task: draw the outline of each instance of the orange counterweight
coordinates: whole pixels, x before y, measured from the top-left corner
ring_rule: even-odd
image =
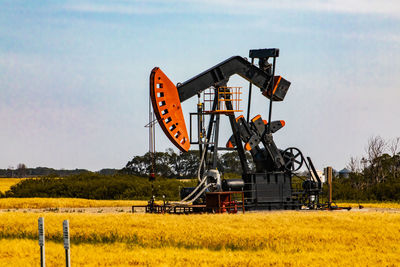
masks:
[[[177,88],[161,70],[156,66],[152,71],[150,77],[150,95],[154,112],[161,127],[165,134],[175,146],[183,152],[187,152],[190,148],[190,144],[187,130],[181,106],[181,102],[179,97]]]

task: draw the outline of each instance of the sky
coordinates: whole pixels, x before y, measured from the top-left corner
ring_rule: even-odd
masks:
[[[185,0],[47,1],[0,0],[0,169],[23,163],[30,167],[43,166],[68,169],[83,168],[95,171],[104,168],[122,168],[134,155],[141,155],[148,151],[148,132],[144,126],[148,121],[148,89],[150,70],[156,66],[160,67],[174,83],[182,82],[234,55],[248,57],[249,49],[268,48],[280,48],[280,56],[277,60],[277,72],[292,83],[284,101],[273,105],[272,120],[285,120],[286,126],[274,135],[278,148],[298,147],[306,156],[310,156],[319,170],[328,165],[340,169],[346,166],[351,156],[362,157],[369,137],[378,135],[388,140],[400,136],[399,110],[400,90],[400,3],[396,0],[303,0],[299,1],[229,0]],[[256,88],[253,92],[252,116],[259,114],[267,118],[268,102]],[[158,127],[156,134],[156,150],[161,151],[173,146]],[[229,86],[242,86],[246,104],[248,83],[235,75],[229,82]],[[221,145],[230,135],[227,119],[222,118]],[[185,115],[196,110],[196,100],[187,100],[182,106]]]

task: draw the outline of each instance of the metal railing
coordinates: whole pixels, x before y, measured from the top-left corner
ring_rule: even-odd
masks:
[[[204,113],[223,113],[221,114],[236,112],[240,112],[244,111],[240,109],[240,104],[242,100],[240,95],[242,94],[241,89],[243,87],[229,87],[223,86],[225,87],[219,87],[216,89],[211,87],[211,88],[206,89],[203,93]],[[217,96],[218,102],[215,110],[213,110],[213,104],[215,97],[216,92]],[[231,103],[232,108],[229,107]]]

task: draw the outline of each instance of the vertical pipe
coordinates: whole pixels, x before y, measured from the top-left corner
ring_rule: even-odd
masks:
[[[211,113],[208,126],[206,137],[207,142],[206,143],[204,146],[204,148],[206,151],[204,157],[204,162],[207,162],[208,157],[207,152],[208,154],[209,143],[211,142],[210,138],[212,133],[212,130],[214,126],[214,119],[215,113],[211,112]],[[217,92],[214,93],[216,94],[213,101],[213,102],[211,111],[215,111],[217,107],[217,103],[218,101],[217,96]],[[202,176],[202,173],[201,174]]]
[[[149,180],[152,181],[155,179],[155,125],[156,121],[155,114],[152,109],[152,104],[150,96],[149,99],[149,121],[148,125],[149,129],[149,147],[150,167]]]
[[[155,153],[156,149],[155,148],[155,131],[156,127],[155,122],[156,119],[155,114],[156,113],[152,112],[152,117],[153,115],[152,121],[154,122],[152,126],[152,131],[153,129],[152,136],[152,140],[153,144],[152,153],[153,154],[152,161],[152,166],[153,172],[152,179],[155,180],[156,167],[155,156],[156,156]]]
[[[218,154],[219,129],[220,121],[220,114],[216,114],[215,126],[214,137],[214,144],[212,164],[212,168],[215,169],[217,168]]]
[[[149,146],[150,160],[152,156],[151,154],[153,145],[152,144],[152,110],[151,106],[152,106],[150,95],[149,98]]]
[[[271,89],[270,102],[269,109],[268,124],[267,123],[268,129],[268,134],[272,132],[271,131],[270,126],[271,128],[272,111],[273,95],[274,83],[275,79],[274,78],[276,63],[276,57],[273,57],[273,66],[272,71],[271,86],[270,85]]]
[[[202,157],[203,145],[202,146],[203,135],[202,131],[203,127],[203,105],[200,101],[200,94],[198,94],[197,114],[198,126],[198,133],[199,151],[199,155],[200,159]]]
[[[152,120],[153,122],[152,127],[153,131],[152,135],[153,147],[153,151],[152,149],[153,155],[155,152],[155,132],[156,128],[155,125],[156,127],[155,122],[156,124],[155,120],[156,120],[155,114],[156,113],[152,112],[153,117]],[[155,160],[154,156],[156,156],[154,154],[153,158],[153,160]],[[153,166],[154,168],[156,167],[154,166]],[[155,165],[155,162],[154,163]]]
[[[152,105],[150,95],[149,98],[149,125],[148,123],[149,131],[149,151],[150,163],[150,167],[149,180],[152,180],[153,178],[154,169],[153,158],[154,154],[153,156],[153,124],[152,120],[153,118]]]
[[[151,125],[152,113],[151,107],[152,103],[151,104],[151,99],[149,96],[149,153],[151,152],[152,146],[152,129]]]
[[[333,194],[332,189],[332,167],[327,167],[327,171],[329,190],[329,207],[331,206],[332,200],[332,192]]]
[[[251,103],[252,91],[252,84],[253,83],[249,82],[249,91],[248,102],[247,117],[247,122],[249,122],[250,110]],[[251,64],[254,65],[254,58],[251,59]]]

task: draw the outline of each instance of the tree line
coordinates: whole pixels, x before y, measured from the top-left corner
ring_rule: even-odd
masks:
[[[0,177],[14,178],[32,177],[49,176],[53,176],[60,177],[79,174],[84,173],[91,172],[85,169],[74,169],[70,170],[64,169],[57,169],[45,167],[28,168],[24,163],[19,163],[16,168],[10,165],[7,169],[0,169]],[[106,168],[96,172],[104,175],[112,175],[118,172],[118,169],[110,169]]]
[[[365,201],[365,200],[388,201],[400,201],[400,137],[389,140],[385,140],[379,136],[369,138],[365,151],[365,155],[360,158],[355,157],[351,157],[347,167],[351,172],[348,178],[335,178],[333,181],[333,196],[335,199],[356,200]]]
[[[200,159],[199,150],[192,150],[184,153],[180,152],[176,153],[173,149],[167,149],[166,152],[157,152],[153,154],[147,153],[142,156],[134,156],[121,171],[123,173],[141,176],[146,176],[150,173],[152,165],[152,156],[154,156],[155,167],[154,171],[157,176],[169,178],[193,178],[197,177]],[[220,172],[229,175],[236,175],[240,177],[242,172],[239,158],[237,151],[233,151],[218,155],[217,162],[217,167]],[[248,155],[249,163],[251,164],[251,156]]]
[[[100,199],[126,199],[147,200],[154,195],[159,199],[164,195],[167,200],[178,200],[180,188],[194,185],[190,182],[181,182],[175,179],[158,178],[155,182],[150,182],[148,178],[119,174],[111,175],[103,175],[96,173],[88,172],[79,174],[62,177],[56,177],[52,176],[36,178],[26,179],[11,187],[5,194],[0,191],[0,197],[45,197],[56,198],[60,197],[71,198]]]

